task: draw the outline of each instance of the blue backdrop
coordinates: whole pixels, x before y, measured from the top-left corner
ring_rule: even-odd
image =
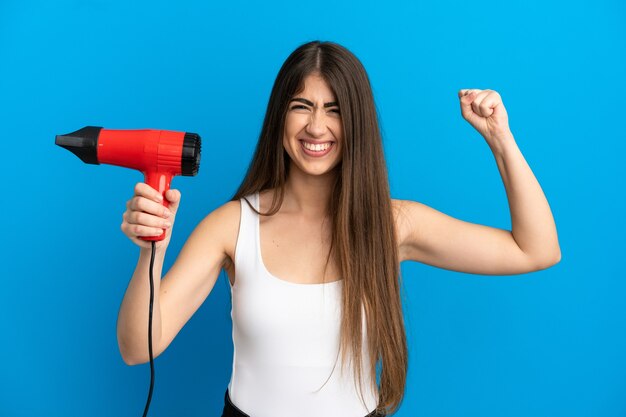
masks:
[[[411,262],[402,265],[410,364],[405,399],[397,416],[626,416],[626,325],[624,257],[624,99],[626,95],[626,6],[619,0],[551,2],[535,0],[500,3],[485,0],[393,3],[354,1],[321,3],[213,1],[16,1],[1,0],[0,5],[0,113],[3,156],[9,179],[0,190],[4,234],[0,299],[0,416],[139,416],[143,412],[149,381],[149,365],[126,366],[118,351],[115,331],[118,308],[140,252],[118,228],[135,183],[144,179],[139,172],[116,167],[85,165],[69,152],[54,145],[54,137],[91,124],[116,129],[153,128],[198,132],[203,138],[202,166],[196,178],[176,177],[172,185],[184,195],[165,264],[168,269],[195,225],[232,195],[242,179],[256,143],[272,83],[283,60],[300,44],[317,38],[344,44],[361,59],[370,75],[380,116],[393,197],[420,201],[461,220],[511,229],[507,200],[495,161],[485,141],[461,116],[457,91],[462,88],[494,89],[502,95],[515,139],[547,195],[557,224],[562,252],[562,262],[547,270],[518,276],[482,276],[453,272]],[[150,416],[218,416],[230,374],[232,355],[229,286],[223,273],[210,296],[156,363],[156,383]]]

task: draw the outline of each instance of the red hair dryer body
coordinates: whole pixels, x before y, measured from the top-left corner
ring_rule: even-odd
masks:
[[[64,147],[78,156],[83,162],[91,164],[108,164],[135,169],[144,173],[146,183],[158,191],[163,195],[163,204],[166,208],[169,204],[164,193],[170,188],[172,177],[176,175],[195,176],[199,169],[201,146],[200,136],[194,133],[181,132],[164,130],[114,130],[97,127],[89,126],[75,132],[56,136],[55,144]],[[165,237],[165,232],[159,236],[139,237],[143,240],[150,241],[162,241]]]

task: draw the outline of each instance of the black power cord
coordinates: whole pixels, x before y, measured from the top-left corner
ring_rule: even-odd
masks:
[[[152,396],[154,384],[154,363],[153,359],[152,336],[152,326],[153,306],[154,294],[153,271],[153,267],[155,255],[155,241],[151,241],[151,254],[149,274],[150,286],[149,316],[148,325],[148,344],[150,364],[150,372],[151,376],[148,396],[143,415],[143,417],[147,416]]]

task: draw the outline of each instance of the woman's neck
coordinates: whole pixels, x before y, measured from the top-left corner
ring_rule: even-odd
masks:
[[[292,169],[289,173],[285,186],[285,196],[283,206],[287,211],[299,213],[308,218],[325,218],[328,214],[328,208],[337,171],[318,176],[308,175],[297,169]]]

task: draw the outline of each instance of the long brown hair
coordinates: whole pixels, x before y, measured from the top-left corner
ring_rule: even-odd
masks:
[[[368,76],[361,62],[343,46],[330,42],[313,41],[302,45],[292,52],[282,66],[273,85],[260,135],[253,158],[243,181],[231,200],[236,200],[267,189],[275,189],[270,210],[260,215],[273,215],[280,209],[285,193],[285,184],[289,171],[290,158],[283,147],[282,141],[288,102],[304,88],[304,78],[311,73],[320,74],[333,90],[340,108],[343,127],[343,150],[329,204],[332,227],[331,249],[343,279],[341,332],[340,347],[344,364],[346,352],[350,350],[355,368],[355,377],[362,393],[361,375],[363,371],[370,372],[372,381],[378,384],[379,412],[393,414],[403,399],[408,365],[408,354],[400,294],[400,269],[388,179],[376,109]],[[366,370],[362,370],[362,311],[364,311],[370,360]],[[376,382],[376,365],[380,362],[380,383]]]

